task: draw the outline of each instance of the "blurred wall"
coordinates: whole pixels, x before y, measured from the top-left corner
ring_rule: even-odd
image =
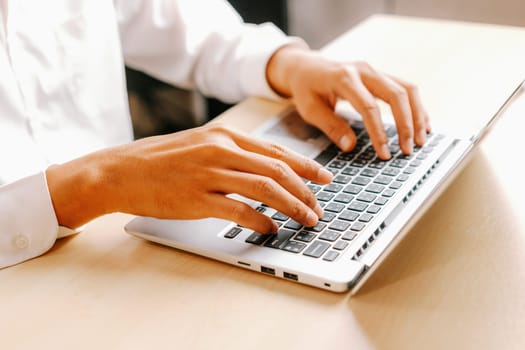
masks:
[[[302,36],[314,48],[320,48],[339,34],[374,13],[383,13],[438,18],[510,25],[525,26],[525,0],[322,0],[288,0],[289,14],[289,30],[291,34]]]

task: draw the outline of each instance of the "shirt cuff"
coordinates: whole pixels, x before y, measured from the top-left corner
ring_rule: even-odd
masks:
[[[57,237],[58,229],[58,224],[48,189],[44,172],[37,174],[0,187],[0,268],[16,264],[38,256],[49,250],[53,245]]]
[[[287,45],[300,45],[305,47],[309,47],[301,38],[285,35],[276,27],[270,23],[267,23],[252,27],[251,33],[244,36],[242,44],[242,50],[246,53],[240,67],[240,80],[241,88],[246,96],[258,96],[276,100],[284,99],[272,89],[269,84],[266,77],[266,68],[269,61],[273,54],[280,48]]]

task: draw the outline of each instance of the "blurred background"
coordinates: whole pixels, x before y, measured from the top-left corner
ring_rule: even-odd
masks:
[[[520,26],[525,26],[525,0],[243,0],[229,0],[246,22],[257,23],[271,21],[288,34],[303,37],[312,48],[320,48],[343,32],[373,14],[381,13],[447,19]],[[172,132],[201,125],[231,106],[211,98],[207,98],[195,92],[178,89],[161,82],[139,72],[127,69],[128,90],[132,119],[136,138]]]

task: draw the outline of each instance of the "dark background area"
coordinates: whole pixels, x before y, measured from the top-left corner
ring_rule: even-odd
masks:
[[[168,133],[188,128],[195,125],[191,103],[187,102],[191,99],[191,93],[179,89],[136,70],[126,67],[127,88],[130,100],[130,107],[135,135],[136,139],[152,135]],[[270,0],[262,1],[231,0],[229,1],[247,23],[257,23],[272,22],[288,34],[288,9],[286,0]],[[204,103],[207,111],[205,121],[209,120],[232,106],[213,98],[206,98]]]

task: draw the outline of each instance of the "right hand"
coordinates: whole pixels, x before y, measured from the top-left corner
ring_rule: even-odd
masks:
[[[77,227],[99,215],[111,212],[124,212],[137,215],[171,219],[195,219],[209,217],[223,218],[262,233],[277,232],[277,227],[273,220],[245,204],[228,196],[234,193],[263,202],[306,226],[314,226],[323,212],[314,195],[303,182],[301,177],[320,183],[329,183],[333,176],[316,162],[281,146],[251,137],[216,124],[205,126],[172,134],[142,139],[129,144],[100,151],[65,164],[50,167],[47,171],[48,184],[59,223],[69,227]],[[84,194],[68,193],[72,188],[84,190]],[[69,186],[74,178],[76,186]]]

